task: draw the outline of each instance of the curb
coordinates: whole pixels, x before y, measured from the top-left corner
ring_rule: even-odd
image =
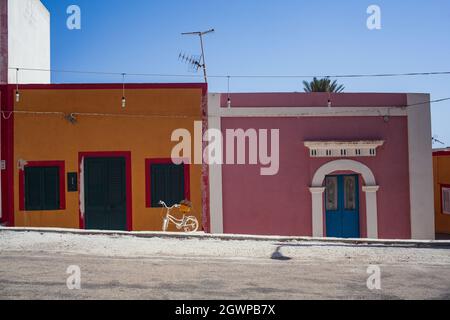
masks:
[[[10,231],[13,232],[28,232],[51,233],[62,234],[85,235],[125,236],[143,238],[157,238],[180,239],[215,240],[230,241],[274,241],[283,243],[296,241],[299,242],[305,242],[327,244],[354,245],[357,246],[386,246],[401,247],[424,248],[446,248],[450,249],[450,240],[390,240],[368,239],[349,239],[327,238],[299,237],[277,236],[262,236],[246,235],[224,234],[214,234],[196,233],[190,234],[171,232],[144,232],[132,231],[134,232],[119,231],[85,230],[75,229],[41,228],[5,227],[0,227],[0,232]]]

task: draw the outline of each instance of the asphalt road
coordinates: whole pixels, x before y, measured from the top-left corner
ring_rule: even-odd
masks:
[[[279,260],[254,258],[250,259],[165,257],[111,257],[22,250],[24,251],[0,251],[0,299],[450,299],[450,269],[447,263],[423,264],[412,264],[399,261],[380,265],[381,271],[381,290],[369,290],[366,286],[368,261],[350,256],[328,261],[322,257],[316,262],[312,260]],[[69,290],[65,282],[69,276],[66,272],[69,265],[79,265],[81,273],[81,289]],[[449,251],[441,250],[446,256]]]

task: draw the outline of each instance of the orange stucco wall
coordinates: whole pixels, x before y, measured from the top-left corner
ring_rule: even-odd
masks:
[[[62,114],[40,114],[16,113],[14,123],[14,160],[16,164],[21,160],[29,161],[64,160],[66,172],[79,172],[78,152],[131,151],[132,213],[132,229],[137,231],[146,230],[161,230],[161,208],[146,208],[145,193],[145,158],[170,158],[174,144],[171,140],[172,131],[178,128],[187,128],[193,136],[194,121],[201,121],[201,112],[202,88],[126,89],[127,105],[125,109],[121,108],[122,90],[108,89],[31,89],[21,90],[20,102],[15,104],[15,110],[23,110],[36,112],[99,113],[111,115],[77,115],[75,125],[68,122]],[[16,165],[14,176],[14,206],[16,226],[54,227],[79,228],[79,192],[68,193],[66,185],[66,211],[25,212],[19,211],[19,170]],[[201,165],[190,165],[190,191],[195,213],[201,225]]]
[[[450,215],[446,214],[443,214],[442,210],[441,193],[441,185],[450,185],[450,153],[447,155],[436,155],[433,157],[434,173],[435,195],[435,210],[436,232],[444,234],[450,234]]]

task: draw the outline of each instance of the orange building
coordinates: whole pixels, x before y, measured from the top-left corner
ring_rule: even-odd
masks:
[[[78,228],[115,230],[154,231],[161,230],[162,221],[161,208],[157,201],[164,200],[170,203],[186,199],[192,201],[195,214],[202,226],[202,166],[185,163],[177,166],[171,162],[171,152],[174,144],[171,140],[172,131],[179,128],[188,129],[194,136],[194,121],[202,121],[204,101],[207,89],[205,84],[127,84],[124,95],[122,84],[53,85],[20,85],[17,97],[15,85],[1,85],[2,119],[1,123],[2,151],[2,222],[13,226]],[[121,98],[125,95],[124,106]]]
[[[441,234],[450,234],[450,149],[444,149],[440,150],[435,150],[433,153],[434,178],[435,194],[435,209],[436,233]]]

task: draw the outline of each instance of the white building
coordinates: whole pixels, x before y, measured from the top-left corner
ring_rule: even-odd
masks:
[[[41,71],[23,70],[26,69],[37,69],[50,70],[50,13],[40,0],[0,0],[0,84],[49,84],[51,81],[51,75],[49,71]],[[1,165],[2,174],[0,176],[0,222],[2,222],[2,205],[4,185],[2,180],[6,163],[2,154]]]
[[[20,69],[39,69],[50,70],[50,13],[40,0],[0,0],[0,83],[6,83],[15,84],[17,81],[15,68],[19,68],[19,83],[24,84],[38,83],[43,84],[50,83],[51,79],[49,71],[29,71]]]

